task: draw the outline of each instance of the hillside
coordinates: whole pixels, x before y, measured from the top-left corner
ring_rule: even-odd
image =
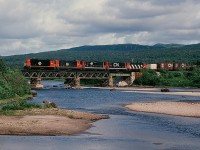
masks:
[[[128,44],[120,44],[118,45],[106,45],[90,46],[86,46],[76,47],[69,49],[65,49],[54,51],[27,54],[23,55],[18,55],[3,57],[6,63],[10,66],[18,67],[22,67],[24,63],[26,58],[51,59],[75,60],[98,61],[108,61],[131,62],[129,61],[138,62],[150,63],[165,62],[187,62],[194,63],[198,61],[200,57],[200,44],[187,45],[171,44],[158,44],[151,46],[144,45]]]

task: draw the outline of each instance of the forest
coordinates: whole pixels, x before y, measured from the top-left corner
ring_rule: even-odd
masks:
[[[1,58],[0,60],[0,100],[8,99],[13,98],[18,98],[22,97],[26,95],[30,95],[31,93],[30,88],[27,81],[26,81],[22,75],[22,74],[19,70],[15,70],[8,67],[5,64],[2,60]]]
[[[69,60],[78,60],[95,61],[99,61],[122,62],[131,62],[138,63],[136,62],[148,63],[171,62],[182,62],[196,64],[200,64],[200,44],[187,45],[169,44],[158,44],[151,46],[131,44],[119,44],[117,45],[103,45],[87,46],[75,47],[70,49],[66,49],[44,52],[27,54],[2,57],[6,63],[11,67],[16,68],[22,68],[24,64],[26,58],[50,59]]]

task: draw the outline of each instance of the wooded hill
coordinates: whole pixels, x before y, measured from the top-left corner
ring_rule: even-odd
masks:
[[[51,59],[68,60],[78,60],[95,61],[128,62],[140,62],[147,63],[170,62],[174,62],[199,63],[200,59],[200,44],[187,45],[173,44],[158,44],[151,46],[146,45],[126,44],[119,44],[117,45],[106,45],[86,46],[76,47],[69,49],[65,49],[53,51],[27,54],[23,55],[16,55],[12,56],[2,57],[8,66],[14,67],[21,68],[24,63],[26,58]]]

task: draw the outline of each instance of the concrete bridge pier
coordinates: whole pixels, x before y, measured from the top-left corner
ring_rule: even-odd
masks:
[[[135,72],[131,72],[130,76],[130,80],[128,84],[131,85],[132,85],[135,80]]]
[[[80,78],[78,74],[74,80],[74,86],[76,89],[80,89]]]
[[[128,85],[132,85],[135,80],[135,72],[131,72],[129,77],[125,80]]]
[[[113,87],[114,86],[113,82],[113,78],[112,74],[109,74],[109,80],[108,78],[109,82],[108,85],[110,86],[108,87]]]
[[[31,88],[44,88],[44,85],[41,84],[41,78],[31,78],[30,80],[30,84]]]

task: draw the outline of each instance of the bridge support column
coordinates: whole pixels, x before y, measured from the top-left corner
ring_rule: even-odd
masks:
[[[74,80],[75,85],[74,85],[76,89],[79,89],[80,87],[80,78],[78,74]]]
[[[129,85],[132,85],[135,79],[135,72],[131,72],[130,76],[130,80]]]
[[[126,82],[129,86],[132,85],[135,80],[135,72],[131,72],[129,77],[125,80]]]
[[[112,74],[109,74],[109,84],[108,82],[109,86],[109,87],[113,87],[114,86],[113,83],[113,78]]]
[[[31,78],[30,80],[30,84],[31,88],[44,88],[44,85],[41,84],[41,78]]]

